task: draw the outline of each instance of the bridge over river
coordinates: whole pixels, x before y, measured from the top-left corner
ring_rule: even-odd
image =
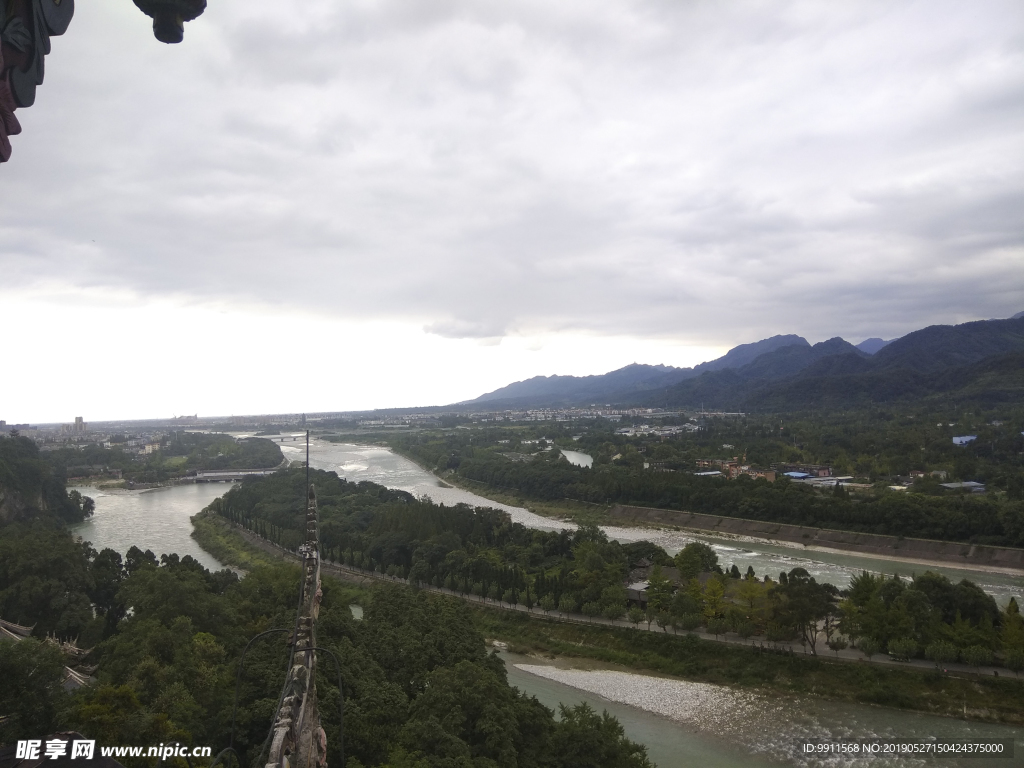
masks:
[[[233,482],[242,480],[248,477],[261,477],[270,475],[283,467],[278,466],[273,468],[255,469],[213,470],[199,470],[193,478],[195,483],[226,482]]]

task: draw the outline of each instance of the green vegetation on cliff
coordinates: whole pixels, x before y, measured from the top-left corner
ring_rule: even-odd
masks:
[[[56,524],[80,522],[92,513],[94,506],[92,500],[73,491],[69,494],[64,486],[65,476],[61,470],[41,455],[35,443],[31,439],[12,434],[0,436],[0,525],[11,521],[46,520]]]

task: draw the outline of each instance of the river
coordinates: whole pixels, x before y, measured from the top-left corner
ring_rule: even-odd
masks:
[[[907,576],[928,570],[943,574],[955,582],[965,578],[973,581],[994,597],[1000,606],[1005,606],[1011,596],[1016,596],[1019,603],[1024,592],[1024,576],[902,562],[851,554],[815,551],[761,542],[746,542],[673,530],[614,526],[602,526],[603,530],[612,538],[624,542],[647,540],[657,544],[673,555],[688,543],[699,540],[709,543],[716,551],[724,568],[735,564],[745,574],[749,565],[760,576],[767,574],[777,579],[779,572],[801,566],[819,581],[831,583],[841,588],[847,586],[853,576],[863,571]],[[523,508],[495,502],[463,489],[443,486],[437,478],[411,461],[381,446],[332,443],[314,440],[310,448],[310,463],[313,467],[334,472],[351,481],[366,480],[431,498],[435,502],[450,505],[461,503],[498,508],[508,512],[512,519],[529,527],[544,530],[574,529],[574,524],[540,516]],[[286,456],[294,460],[305,460],[305,446],[281,446]]]
[[[636,674],[617,666],[582,660],[548,660],[501,652],[511,684],[557,711],[558,705],[586,702],[599,712],[605,710],[619,719],[628,737],[647,746],[650,758],[660,768],[735,768],[739,766],[759,768],[773,765],[816,766],[949,766],[1024,766],[1024,743],[1020,729],[820,699],[789,697],[670,678]],[[883,760],[823,760],[801,754],[799,741],[843,739],[902,739],[1015,740],[1014,758],[999,759]]]
[[[577,466],[589,468],[593,466],[593,458],[588,454],[581,452],[562,449],[561,452],[564,457],[571,463]]]
[[[180,556],[191,555],[208,569],[217,570],[224,567],[192,539],[190,518],[228,490],[229,485],[219,483],[182,485],[140,491],[112,490],[101,491],[91,487],[77,487],[78,491],[96,500],[95,513],[86,521],[73,527],[72,531],[98,549],[110,548],[124,555],[131,546],[152,550],[158,557],[162,554],[176,553]]]
[[[1015,758],[978,761],[940,760],[938,765],[1024,766],[1024,744],[1019,729],[934,717],[863,705],[843,704],[815,698],[798,699],[639,674],[593,662],[540,659],[504,654],[510,682],[550,707],[587,701],[598,710],[606,709],[620,720],[628,737],[646,745],[659,768],[690,766],[737,768],[741,766],[896,765],[878,760],[823,763],[808,760],[797,749],[797,739],[868,737],[1017,738]],[[96,500],[96,513],[74,530],[98,549],[109,546],[123,553],[132,545],[162,553],[190,554],[209,568],[222,567],[191,539],[189,517],[228,490],[224,483],[178,486],[147,491],[101,491],[79,488]],[[505,509],[516,520],[532,527],[554,530],[572,526],[538,516],[521,508],[496,503],[458,488],[443,487],[433,475],[382,447],[312,442],[310,460],[313,467],[335,471],[350,480],[368,480],[430,498],[444,504],[464,503]],[[707,538],[727,564],[756,563],[769,573],[800,564],[836,583],[862,568],[892,571],[869,558],[838,556],[839,562],[798,557],[782,548],[758,545],[747,550],[733,543]],[[607,527],[609,535],[624,541],[652,537],[672,552],[694,538],[677,532]],[[1012,589],[1014,583],[993,575],[942,569],[957,578],[966,576],[986,585]],[[302,448],[283,445],[286,457],[304,459]],[[927,765],[932,763],[901,761],[898,765]]]

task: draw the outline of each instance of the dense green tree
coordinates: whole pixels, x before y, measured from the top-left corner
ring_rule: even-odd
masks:
[[[72,639],[83,634],[94,621],[91,595],[99,591],[109,594],[111,589],[116,589],[116,576],[106,574],[111,580],[97,584],[96,577],[105,575],[92,568],[91,560],[96,554],[88,544],[78,542],[66,530],[56,527],[43,519],[29,524],[12,524],[0,530],[0,616],[16,623],[34,627],[34,633],[38,638],[53,634],[63,639]]]
[[[64,656],[56,645],[33,639],[18,642],[0,641],[0,703],[0,738],[0,742],[9,744],[19,739],[36,738],[56,731],[62,723],[61,716],[67,704],[68,697],[63,687]]]
[[[625,739],[621,725],[606,712],[599,715],[585,702],[572,707],[560,705],[560,718],[550,744],[550,756],[555,764],[569,768],[650,768],[651,764],[646,755],[644,748]]]
[[[79,522],[91,515],[94,509],[93,500],[75,491],[68,493],[64,483],[66,477],[62,470],[41,454],[35,442],[29,438],[15,435],[1,435],[0,440],[0,526],[12,522],[48,521],[60,524],[71,524]]]
[[[647,601],[652,610],[658,613],[667,612],[671,605],[673,594],[673,587],[671,582],[663,573],[660,565],[655,565],[648,578]]]
[[[702,572],[717,572],[721,570],[718,561],[718,556],[710,546],[703,542],[692,542],[685,545],[681,551],[675,557],[674,561],[682,579],[692,578]]]
[[[779,609],[776,614],[780,623],[793,627],[799,635],[810,647],[812,654],[816,655],[816,645],[824,630],[823,624],[832,604],[834,595],[830,593],[826,585],[820,584],[804,569],[799,567],[789,571],[786,585],[779,587],[780,599]]]

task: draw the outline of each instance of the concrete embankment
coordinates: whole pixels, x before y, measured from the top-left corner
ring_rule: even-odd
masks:
[[[915,562],[951,565],[973,570],[982,569],[1024,573],[1024,549],[898,537],[800,526],[714,515],[641,507],[616,505],[608,511],[612,519],[677,527],[719,536],[736,537],[782,542],[813,550],[848,552],[883,558],[890,558]]]

